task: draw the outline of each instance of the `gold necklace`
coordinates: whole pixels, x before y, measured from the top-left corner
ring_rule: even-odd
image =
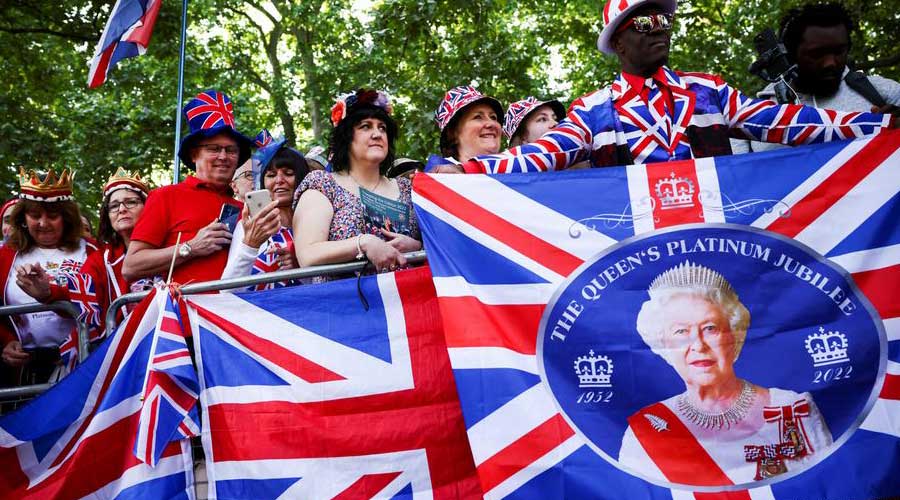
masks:
[[[367,191],[374,192],[379,186],[382,180],[383,176],[379,175],[378,181],[376,183],[372,188],[366,188],[363,184],[356,180],[354,176],[348,171],[347,174],[359,188],[366,189]]]

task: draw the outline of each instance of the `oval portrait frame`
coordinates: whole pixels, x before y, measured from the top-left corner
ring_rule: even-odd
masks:
[[[801,242],[774,232],[749,226],[729,223],[698,223],[669,227],[630,237],[604,249],[588,259],[568,276],[556,289],[544,309],[537,334],[536,354],[538,363],[538,372],[541,382],[548,391],[557,409],[576,434],[598,455],[613,466],[623,472],[653,484],[667,488],[697,492],[714,492],[737,491],[766,486],[784,481],[813,468],[843,446],[858,429],[870,413],[878,398],[886,376],[888,345],[883,321],[867,297],[863,294],[847,271]],[[547,373],[545,344],[548,340],[548,326],[560,304],[560,300],[583,274],[604,258],[624,248],[648,239],[679,232],[689,233],[698,230],[726,230],[750,233],[757,237],[770,238],[801,252],[818,263],[827,267],[843,279],[848,289],[859,302],[859,312],[864,312],[878,338],[878,365],[874,375],[872,389],[858,413],[837,439],[824,449],[819,451],[809,462],[773,477],[730,485],[714,486],[703,486],[671,482],[647,475],[622,464],[594,442],[576,423],[552,386]]]

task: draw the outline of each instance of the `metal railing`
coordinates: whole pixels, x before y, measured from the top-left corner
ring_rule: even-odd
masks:
[[[256,285],[321,276],[331,276],[362,271],[369,262],[363,261],[308,267],[235,278],[195,283],[183,286],[180,291],[185,295],[244,288]],[[70,314],[73,318],[77,318],[80,312],[79,308],[69,301],[60,301],[47,304],[33,303],[0,307],[0,316],[4,316],[51,310]],[[106,332],[113,332],[118,325],[116,319],[117,311],[126,304],[138,302],[148,295],[149,291],[127,293],[119,297],[109,305],[105,319]],[[0,388],[0,402],[39,394],[49,389],[54,384],[37,384],[10,388]],[[88,333],[86,324],[76,321],[79,345],[79,363],[83,362],[88,354]],[[408,264],[417,264],[427,261],[425,250],[405,254]]]
[[[76,320],[81,311],[76,305],[68,301],[59,301],[45,304],[37,302],[17,305],[0,306],[0,317],[21,314],[46,311],[51,311],[67,313],[75,320],[76,330],[78,338],[78,352],[79,364],[86,359],[88,352],[88,332],[87,325]],[[53,385],[47,383],[7,388],[0,388],[0,401],[4,401],[42,393]]]
[[[234,278],[195,283],[189,284],[181,287],[181,293],[185,295],[237,289],[246,287],[283,281],[322,276],[330,276],[362,271],[368,263],[366,260],[346,263],[314,266]],[[148,295],[150,291],[128,293],[119,297],[110,304],[106,314],[105,323],[107,332],[112,332],[118,326],[116,320],[116,311],[126,304],[138,302]],[[426,252],[423,250],[404,254],[408,264],[417,264],[427,261]]]

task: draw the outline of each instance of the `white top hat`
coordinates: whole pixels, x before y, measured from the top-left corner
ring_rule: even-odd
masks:
[[[623,21],[627,20],[631,12],[642,6],[648,5],[656,5],[668,13],[674,14],[677,6],[677,0],[607,0],[603,10],[603,19],[604,27],[598,38],[597,45],[598,49],[607,54],[614,55],[615,53],[610,44],[611,38],[619,26]]]

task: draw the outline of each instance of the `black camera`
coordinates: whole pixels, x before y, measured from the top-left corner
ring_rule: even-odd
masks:
[[[767,28],[754,37],[754,46],[758,54],[757,60],[752,63],[749,68],[750,73],[759,77],[768,82],[775,84],[775,93],[777,101],[781,104],[798,102],[798,97],[788,83],[797,77],[797,66],[790,61],[785,46],[776,36],[772,29]]]

